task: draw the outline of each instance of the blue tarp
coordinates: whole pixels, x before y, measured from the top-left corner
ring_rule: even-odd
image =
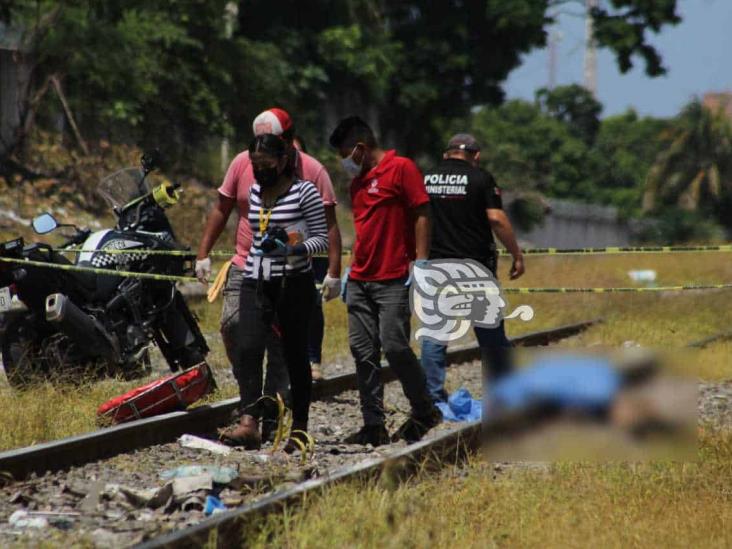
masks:
[[[550,405],[565,409],[576,409],[588,412],[602,411],[611,404],[621,385],[621,376],[606,358],[594,356],[570,355],[553,355],[540,359],[529,367],[515,372],[504,378],[488,389],[489,412],[501,412],[518,410],[534,405]],[[480,400],[473,399],[469,391],[462,388],[451,395],[447,402],[436,403],[446,421],[473,421],[481,418],[482,405]]]
[[[608,360],[601,357],[576,355],[563,355],[542,358],[528,368],[519,371],[499,381],[489,392],[491,410],[513,410],[536,404],[544,404],[590,411],[598,411],[606,408],[610,405],[621,385],[621,377]]]

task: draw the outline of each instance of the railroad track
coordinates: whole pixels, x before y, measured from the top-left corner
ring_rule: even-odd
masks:
[[[60,470],[158,444],[167,443],[186,433],[195,434],[209,433],[227,421],[239,402],[239,398],[231,398],[214,404],[140,420],[46,443],[0,453],[0,472],[9,473],[16,480],[21,480],[33,473],[39,475]],[[596,319],[522,335],[511,340],[517,346],[541,346],[580,333],[600,320]],[[349,373],[322,380],[313,386],[313,400],[320,400],[336,396],[343,392],[357,388],[356,373]],[[448,364],[452,365],[480,358],[478,346],[473,345],[451,348],[448,353]],[[386,382],[396,380],[396,375],[387,365],[381,368],[382,379]]]
[[[237,398],[185,412],[177,412],[37,446],[0,454],[0,471],[10,472],[17,481],[9,490],[25,497],[24,489],[32,500],[35,494],[42,505],[35,509],[48,509],[46,503],[60,498],[59,488],[72,493],[82,487],[107,482],[126,482],[143,486],[156,483],[159,467],[177,460],[181,463],[205,461],[206,456],[181,448],[175,441],[182,433],[210,434],[227,419],[237,403]],[[398,464],[399,471],[406,474],[425,461],[453,462],[475,449],[478,441],[478,424],[469,424],[445,431],[445,424],[423,442],[385,454],[371,449],[338,446],[342,433],[336,432],[326,437],[323,426],[333,425],[332,416],[340,416],[340,423],[347,423],[344,409],[354,425],[358,420],[358,398],[355,392],[355,374],[348,374],[328,379],[314,386],[316,399],[329,399],[328,403],[315,403],[313,414],[319,442],[311,459],[317,469],[310,479],[299,476],[294,487],[272,493],[281,484],[280,480],[248,494],[242,506],[191,526],[178,517],[174,534],[160,536],[160,523],[143,537],[154,537],[147,546],[197,546],[216,530],[220,546],[237,540],[242,528],[241,518],[273,511],[307,491],[317,490],[334,482],[361,477],[371,477],[379,473],[386,463]],[[580,332],[597,321],[590,321],[529,334],[514,340],[515,345],[543,345]],[[475,360],[480,353],[476,346],[453,348],[447,358],[452,365]],[[464,375],[472,371],[468,386],[477,392],[481,390],[479,368],[455,368],[451,375]],[[249,456],[244,452],[237,452],[225,465],[242,464]],[[384,368],[382,373],[386,382],[395,378],[390,369]],[[58,508],[73,511],[79,504],[79,499],[69,504]],[[397,387],[389,386],[386,393],[395,402]],[[89,528],[106,527],[102,518]],[[131,469],[134,474],[125,474],[125,468]],[[249,502],[256,497],[263,498],[253,503]],[[204,519],[200,512],[194,519]],[[275,454],[271,463],[280,459]],[[131,541],[112,545],[135,543]]]

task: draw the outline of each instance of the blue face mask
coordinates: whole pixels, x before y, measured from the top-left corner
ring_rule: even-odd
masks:
[[[353,154],[354,154],[358,146],[356,146],[348,157],[341,159],[341,164],[343,168],[347,173],[353,177],[357,177],[361,174],[363,165],[363,159],[361,164],[356,163],[353,158]]]

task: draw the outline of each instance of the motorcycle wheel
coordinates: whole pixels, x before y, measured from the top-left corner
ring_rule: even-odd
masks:
[[[0,349],[2,356],[4,370],[9,383],[12,387],[19,388],[26,387],[46,378],[48,374],[46,362],[42,357],[43,353],[41,347],[36,342],[36,335],[32,324],[21,318],[11,322],[6,328]]]

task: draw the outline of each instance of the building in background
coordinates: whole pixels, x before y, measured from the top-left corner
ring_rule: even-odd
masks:
[[[726,91],[728,92],[709,92],[704,94],[702,102],[705,107],[714,112],[723,111],[728,118],[732,121],[732,92]]]

